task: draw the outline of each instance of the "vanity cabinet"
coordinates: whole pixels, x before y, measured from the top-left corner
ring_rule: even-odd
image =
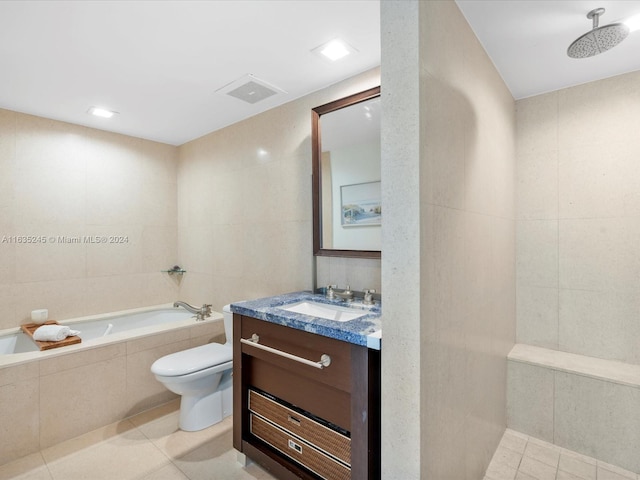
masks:
[[[234,383],[233,446],[279,479],[312,479],[325,478],[331,480],[364,479],[380,479],[380,351],[235,313],[233,366]],[[324,354],[330,356],[330,364],[321,368],[298,362],[295,358],[282,356],[280,352],[317,363]],[[267,350],[255,345],[256,341]]]

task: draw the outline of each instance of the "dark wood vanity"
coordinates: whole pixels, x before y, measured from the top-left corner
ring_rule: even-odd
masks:
[[[331,480],[380,478],[380,351],[351,343],[235,313],[234,318],[234,343],[233,370],[234,380],[233,447],[280,479],[312,479],[325,478]],[[284,356],[280,352],[319,363],[322,355],[330,356],[330,365],[321,367],[309,365]],[[253,339],[266,349],[257,347],[248,340]]]

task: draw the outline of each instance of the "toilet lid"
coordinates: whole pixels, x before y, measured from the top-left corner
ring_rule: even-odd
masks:
[[[233,354],[232,346],[215,343],[210,343],[201,346],[170,354],[159,359],[154,362],[151,369],[154,374],[165,376],[177,376],[184,375],[198,371],[231,361]]]

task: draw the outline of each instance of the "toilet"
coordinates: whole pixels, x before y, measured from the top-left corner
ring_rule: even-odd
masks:
[[[233,315],[228,304],[223,308],[224,326],[226,337],[226,344],[211,343],[164,356],[153,363],[150,369],[156,379],[172,392],[181,395],[179,426],[183,431],[196,431],[201,430],[219,422],[224,418],[232,414],[232,345]]]

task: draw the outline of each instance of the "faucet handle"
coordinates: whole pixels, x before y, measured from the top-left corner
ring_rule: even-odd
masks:
[[[364,290],[364,294],[363,303],[366,305],[373,305],[375,302],[373,298],[373,294],[377,291],[374,289],[366,289]]]
[[[325,291],[325,296],[329,299],[333,299],[334,297],[334,288],[337,288],[337,285],[327,285]]]

